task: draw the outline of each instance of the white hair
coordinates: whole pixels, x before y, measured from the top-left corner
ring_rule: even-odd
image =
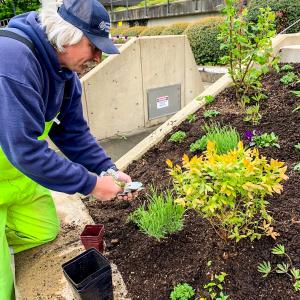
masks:
[[[83,36],[83,32],[79,29],[71,24],[65,21],[57,12],[58,7],[62,4],[61,0],[55,1],[57,0],[42,0],[42,6],[38,13],[41,24],[46,33],[48,39],[51,44],[56,48],[58,52],[64,52],[64,46],[77,44],[81,40]]]

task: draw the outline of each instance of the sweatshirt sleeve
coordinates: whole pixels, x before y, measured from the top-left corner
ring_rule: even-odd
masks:
[[[81,98],[81,84],[77,76],[75,76],[72,82],[70,82],[65,84],[70,84],[68,91],[70,99],[66,98],[62,106],[61,112],[58,117],[60,124],[54,124],[49,134],[49,136],[59,149],[72,161],[82,165],[90,171],[99,175],[102,172],[115,165],[114,164],[111,159],[97,143],[96,139],[92,135],[88,126],[83,116],[83,112]]]
[[[35,181],[49,189],[71,194],[78,192],[85,195],[90,193],[96,184],[96,175],[89,173],[85,167],[78,163],[74,163],[67,159],[60,156],[54,151],[49,148],[47,142],[42,140],[36,139],[43,133],[45,121],[44,117],[45,107],[43,100],[38,92],[30,86],[9,77],[0,76],[0,144],[2,149],[10,162],[20,171]]]

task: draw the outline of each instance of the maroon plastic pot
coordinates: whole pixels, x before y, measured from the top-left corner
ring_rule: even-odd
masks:
[[[93,225],[86,225],[80,236],[82,244],[83,244],[86,250],[93,248],[97,249],[99,252],[103,253],[104,249],[104,241],[103,237],[104,233],[104,225],[102,224],[97,224]]]

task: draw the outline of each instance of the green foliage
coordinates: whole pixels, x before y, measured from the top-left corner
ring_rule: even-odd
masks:
[[[297,171],[300,171],[300,163],[297,163],[294,167],[293,169]]]
[[[165,28],[165,26],[150,26],[149,28],[148,26],[145,30],[141,32],[140,36],[157,36],[161,34],[161,33]]]
[[[197,96],[195,99],[195,100],[200,101],[204,100],[205,104],[210,104],[214,102],[215,101],[215,97],[211,95],[207,95],[203,96]]]
[[[298,76],[293,72],[289,72],[281,78],[280,81],[282,83],[285,85],[287,85],[294,82],[298,79]]]
[[[225,126],[221,127],[218,123],[214,124],[208,125],[206,123],[203,127],[203,130],[206,132],[205,135],[195,142],[190,145],[190,152],[194,152],[198,150],[203,151],[206,147],[208,141],[213,141],[216,145],[217,153],[220,154],[226,153],[231,150],[235,149],[240,139],[238,132],[230,126]]]
[[[273,132],[269,133],[257,134],[254,134],[251,141],[250,146],[256,146],[260,148],[273,147],[280,148],[280,146],[278,143],[278,136]]]
[[[275,35],[274,25],[275,15],[269,8],[265,9],[261,8],[257,23],[249,22],[247,18],[248,14],[248,10],[244,9],[241,15],[239,14],[234,4],[236,0],[227,0],[224,11],[226,18],[224,22],[221,26],[221,31],[219,38],[223,42],[220,49],[225,49],[228,54],[222,57],[222,62],[229,65],[229,73],[232,79],[235,92],[236,98],[239,103],[244,101],[243,98],[250,94],[256,94],[261,92],[262,86],[260,79],[262,75],[267,73],[272,65],[277,64],[278,59],[273,58],[272,39]]]
[[[186,155],[183,156],[183,161],[182,166],[175,165],[168,159],[169,173],[173,178],[174,187],[178,196],[176,202],[186,208],[192,208],[197,210],[202,218],[207,219],[214,228],[219,236],[224,239],[228,238],[233,239],[237,242],[243,238],[258,239],[264,234],[276,238],[277,233],[273,229],[271,225],[272,221],[272,217],[268,214],[266,207],[268,203],[264,198],[275,193],[281,193],[283,188],[280,181],[289,179],[285,174],[287,168],[284,163],[271,159],[269,163],[266,158],[260,155],[258,150],[249,148],[245,150],[241,141],[238,143],[238,148],[225,154],[217,154],[216,146],[214,142],[209,141],[207,145],[207,150],[204,155],[199,157],[195,156],[191,159]]]
[[[163,238],[167,235],[180,230],[183,228],[183,220],[185,209],[181,206],[175,203],[172,195],[170,191],[163,193],[159,194],[153,189],[151,189],[151,195],[148,195],[149,202],[147,209],[144,205],[140,207],[131,214],[127,220],[132,221],[137,224],[141,231],[149,236],[153,237],[159,240]]]
[[[299,150],[300,150],[300,143],[297,143],[295,146],[296,149]]]
[[[300,104],[298,104],[293,110],[292,112],[300,111]]]
[[[276,17],[276,29],[277,33],[281,32],[284,29],[291,25],[300,18],[300,1],[282,0],[251,0],[248,6],[249,8],[249,12],[248,19],[251,21],[256,22],[259,14],[259,9],[263,7],[270,7],[273,12],[275,13]],[[296,33],[300,31],[300,22],[291,28],[285,33]]]
[[[281,71],[286,72],[293,71],[294,69],[294,67],[289,64],[287,64],[283,65],[280,69]]]
[[[300,269],[297,269],[293,267],[293,263],[290,256],[285,252],[285,248],[284,245],[280,244],[271,249],[271,253],[275,255],[282,256],[284,256],[287,260],[287,262],[282,262],[277,264],[276,266],[272,271],[272,267],[270,262],[268,261],[264,261],[258,265],[258,269],[257,267],[258,272],[263,273],[262,277],[267,277],[268,275],[274,271],[278,274],[284,274],[291,278],[294,281],[293,286],[296,291],[300,291]]]
[[[246,122],[250,122],[254,125],[260,124],[259,123],[262,117],[259,111],[260,107],[259,104],[255,104],[257,105],[248,106],[245,111],[246,116],[242,119]]]
[[[139,36],[143,30],[144,31],[147,27],[145,26],[133,26],[135,27],[130,27],[126,30],[124,30],[122,34],[125,36],[132,37]]]
[[[31,11],[35,11],[40,7],[40,3],[39,0],[11,0],[6,0],[4,1],[0,1],[0,20],[13,17],[16,13],[16,15],[26,12]]]
[[[175,23],[173,24],[172,24],[167,27],[162,31],[161,35],[179,35],[183,34],[183,33],[186,29],[189,24],[190,23]]]
[[[195,122],[197,119],[197,118],[196,114],[189,114],[187,117],[188,122],[191,123]]]
[[[203,114],[204,118],[211,118],[219,115],[220,113],[219,111],[215,110],[205,110]]]
[[[217,37],[220,32],[219,26],[224,22],[223,18],[217,17],[208,17],[196,23],[193,23],[188,26],[184,33],[186,34],[190,43],[197,65],[213,65],[220,64],[220,58],[226,54],[226,50],[220,50],[221,43]]]
[[[186,138],[187,134],[183,131],[178,131],[174,133],[173,133],[169,139],[170,142],[179,143],[180,143]]]
[[[122,37],[126,36],[124,34],[124,32],[128,30],[128,27],[118,27],[116,28],[112,28],[110,29],[110,33],[112,37]]]
[[[192,298],[195,294],[195,292],[193,288],[188,284],[186,283],[182,283],[184,284],[180,284],[176,285],[170,295],[170,299],[173,300],[188,300]]]
[[[221,274],[216,274],[212,276],[212,280],[208,283],[204,285],[204,287],[208,292],[211,298],[211,299],[215,299],[224,300],[228,299],[228,296],[224,295],[222,291],[223,289],[223,285],[225,278],[227,275],[227,273],[223,272],[219,273]]]

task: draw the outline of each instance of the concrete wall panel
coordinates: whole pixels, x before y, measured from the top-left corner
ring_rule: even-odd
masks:
[[[127,133],[135,130],[144,126],[144,110],[143,105],[142,82],[140,59],[140,47],[138,41],[134,40],[123,47],[121,55],[112,56],[108,58],[87,75],[89,76],[83,78],[83,83],[87,101],[87,111],[89,124],[93,133],[97,139],[104,139],[118,134]]]

